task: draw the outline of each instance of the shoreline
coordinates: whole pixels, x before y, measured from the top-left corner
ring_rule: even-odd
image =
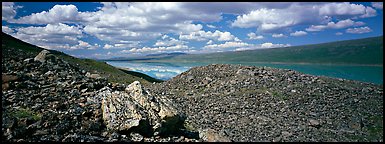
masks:
[[[238,62],[234,62],[218,63],[207,62],[191,61],[179,61],[179,62],[163,60],[112,60],[115,61],[127,61],[131,62],[152,63],[199,63],[218,64],[236,64],[234,65],[241,63],[248,63],[267,64],[282,64],[291,65],[289,64],[296,65],[317,65],[336,66],[362,66],[379,67],[383,67],[383,64],[361,64],[343,63],[319,63],[301,62],[241,62],[243,61]],[[105,61],[109,61],[111,60],[107,60]]]

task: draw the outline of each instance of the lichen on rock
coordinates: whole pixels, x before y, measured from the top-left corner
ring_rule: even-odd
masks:
[[[183,121],[185,120],[185,116],[178,111],[169,100],[165,98],[155,97],[145,90],[139,82],[136,81],[126,87],[125,91],[113,91],[107,87],[102,89],[98,94],[99,97],[102,97],[102,105],[103,119],[106,125],[109,130],[120,131],[137,131],[145,135],[160,135],[164,135],[173,133],[177,132],[179,128],[183,127]],[[142,130],[147,128],[150,127],[150,130]]]

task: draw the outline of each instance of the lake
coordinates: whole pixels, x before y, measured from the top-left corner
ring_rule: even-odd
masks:
[[[313,75],[324,76],[354,80],[373,83],[378,84],[383,84],[383,66],[365,66],[343,65],[333,65],[295,64],[282,64],[260,63],[230,63],[233,64],[237,64],[253,66],[264,66],[276,68],[290,69],[304,73]],[[203,66],[211,63],[169,63],[147,62],[123,61],[105,61],[111,65],[117,67],[129,68],[130,70],[146,74],[152,77],[163,80],[168,80],[177,75],[181,73],[186,71],[195,66]]]

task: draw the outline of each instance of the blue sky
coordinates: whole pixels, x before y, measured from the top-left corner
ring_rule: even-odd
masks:
[[[317,2],[286,2],[282,3],[254,2],[242,2],[238,3],[232,2],[145,2],[131,3],[125,2],[119,3],[75,2],[2,2],[2,31],[22,40],[44,48],[62,51],[73,56],[99,59],[115,57],[143,56],[148,54],[178,52],[193,53],[203,53],[257,49],[292,46],[362,38],[383,35],[383,2],[366,2],[362,3],[352,2],[325,3]]]

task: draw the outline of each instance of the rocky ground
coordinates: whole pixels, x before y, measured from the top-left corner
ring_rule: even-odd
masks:
[[[170,98],[177,104],[177,108],[188,115],[186,122],[191,129],[203,129],[210,128],[233,141],[310,141],[315,142],[336,141],[340,142],[345,141],[383,141],[383,86],[352,81],[307,75],[295,71],[260,67],[253,67],[234,65],[210,65],[202,67],[196,67],[175,77],[168,81],[154,85],[149,88],[157,95]]]
[[[113,141],[123,141],[127,142],[134,141],[203,141],[198,138],[187,131],[180,130],[180,133],[172,135],[155,135],[152,133],[108,129],[109,121],[103,118],[111,115],[102,108],[103,101],[95,101],[95,98],[106,99],[108,100],[110,95],[100,96],[101,90],[109,89],[112,92],[123,93],[128,86],[115,83],[113,84],[107,82],[106,78],[102,78],[97,74],[92,74],[80,69],[76,66],[71,65],[45,50],[36,56],[23,50],[15,49],[3,49],[2,56],[2,141],[15,142],[27,141],[30,142],[53,141],[89,142],[102,141],[108,142]],[[141,113],[147,113],[147,111],[140,109],[141,105],[137,104],[133,106],[138,109],[139,116],[145,118]],[[165,120],[158,117],[152,119],[159,125],[163,124]],[[113,122],[122,122],[126,119],[121,120],[117,119]],[[131,113],[122,111],[132,115],[138,113]],[[122,113],[116,113],[117,116]]]
[[[267,68],[230,65],[211,65],[203,67],[197,67],[185,72],[166,82],[143,86],[138,81],[128,85],[110,83],[104,78],[81,69],[45,51],[36,56],[18,49],[2,49],[2,142],[37,141],[50,141],[93,142],[98,141],[107,142],[120,141],[127,142],[136,141],[149,142],[153,141],[190,142],[213,141],[383,141],[383,86],[379,85],[307,75],[295,71]]]

